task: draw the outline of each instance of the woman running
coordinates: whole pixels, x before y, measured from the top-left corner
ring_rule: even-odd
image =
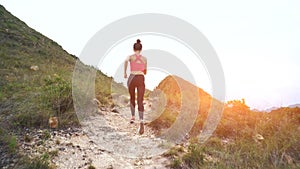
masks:
[[[130,96],[130,105],[131,113],[132,117],[131,118],[130,123],[134,123],[135,119],[135,89],[137,89],[137,102],[138,106],[139,118],[140,122],[139,133],[142,134],[144,133],[144,123],[143,119],[144,111],[144,107],[143,102],[145,90],[144,75],[146,75],[147,65],[147,59],[143,56],[141,54],[142,46],[141,42],[138,38],[136,42],[133,46],[134,54],[130,55],[125,61],[124,66],[124,78],[127,78],[127,72],[126,74],[128,63],[129,61],[130,63],[130,75],[127,83]]]

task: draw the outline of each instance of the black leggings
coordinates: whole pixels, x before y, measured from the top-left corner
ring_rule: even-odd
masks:
[[[133,75],[131,74],[128,79],[128,81],[127,83],[130,96],[130,107],[132,116],[135,116],[135,90],[137,87],[137,99],[139,115],[140,120],[143,120],[144,108],[143,102],[145,90],[144,75]]]

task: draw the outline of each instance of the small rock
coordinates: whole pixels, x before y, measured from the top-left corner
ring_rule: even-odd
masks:
[[[260,141],[264,140],[264,137],[262,135],[258,134],[257,133],[254,137],[255,142],[256,141]]]
[[[65,145],[68,146],[73,146],[73,143],[71,142],[65,142]]]
[[[114,108],[116,106],[113,102],[110,106],[110,108]]]
[[[61,150],[59,151],[63,151],[67,148],[61,147],[57,149]]]
[[[138,160],[140,161],[137,161],[133,164],[136,166],[141,166],[142,165],[142,161]]]
[[[58,126],[58,118],[56,117],[50,117],[49,120],[49,124],[50,128],[57,128]]]
[[[42,145],[44,142],[43,140],[39,140],[36,144],[38,146]],[[32,142],[33,145],[36,143]]]
[[[29,146],[30,147],[34,145],[35,144],[34,140],[33,142],[26,142],[25,141],[24,146]]]
[[[94,104],[98,106],[102,105],[101,104],[99,100],[95,98],[94,97],[93,102]]]
[[[106,168],[109,169],[113,169],[113,165],[111,164]]]
[[[40,70],[39,69],[39,67],[35,65],[33,66],[31,66],[30,69],[34,71]]]
[[[104,115],[101,110],[101,109],[100,110],[98,107],[97,112],[99,115]]]
[[[120,112],[118,110],[114,108],[114,109],[111,110],[111,112],[118,113]]]
[[[145,160],[144,163],[144,165],[151,165],[152,163],[152,161],[150,160]]]

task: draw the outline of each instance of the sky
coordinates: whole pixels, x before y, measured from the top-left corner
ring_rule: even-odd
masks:
[[[147,1],[136,0],[118,1],[114,0],[104,1],[88,0],[84,1],[74,0],[66,0],[62,1],[56,0],[47,1],[31,0],[22,1],[18,0],[0,0],[0,4],[14,15],[39,32],[59,43],[69,53],[80,56],[82,50],[93,35],[107,25],[117,20],[134,14],[151,13],[158,13],[171,15],[187,21],[198,29],[204,34],[216,51],[223,67],[226,84],[226,100],[245,98],[246,102],[251,108],[262,109],[273,107],[285,106],[300,103],[300,31],[300,0],[268,0],[262,1],[258,0],[246,1],[231,0],[227,1],[201,1],[195,0],[185,1],[169,0],[161,1],[157,0]],[[141,36],[145,49],[157,48],[164,46],[162,49],[179,56],[185,49],[167,39],[156,40],[158,37]],[[137,37],[132,37],[122,42],[109,53],[107,59],[117,56],[119,62],[115,65],[121,64],[122,58],[131,54],[132,44]],[[146,78],[146,85],[151,89],[168,73],[152,70]],[[194,74],[201,74],[196,85],[211,93],[209,75],[193,71]],[[100,69],[112,77],[116,69],[99,65]],[[192,68],[198,65],[185,62]],[[164,43],[170,45],[158,45]]]

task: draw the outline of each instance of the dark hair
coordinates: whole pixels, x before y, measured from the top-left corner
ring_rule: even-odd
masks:
[[[133,47],[134,51],[141,51],[142,49],[142,45],[140,39],[137,39],[136,43],[134,43]]]

